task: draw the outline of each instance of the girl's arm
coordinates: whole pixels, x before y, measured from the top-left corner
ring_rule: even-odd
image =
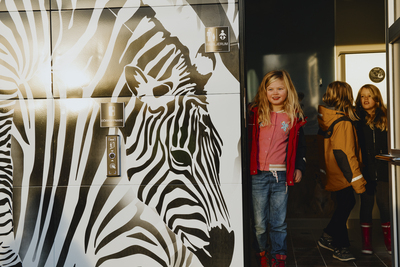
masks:
[[[366,182],[361,172],[360,165],[361,158],[360,151],[356,150],[356,142],[357,142],[355,129],[351,122],[347,121],[344,121],[337,124],[335,128],[331,139],[336,141],[332,144],[333,152],[334,156],[339,167],[347,181],[352,185],[354,189],[357,193],[361,193],[365,191],[365,186]],[[337,137],[334,135],[338,135]]]

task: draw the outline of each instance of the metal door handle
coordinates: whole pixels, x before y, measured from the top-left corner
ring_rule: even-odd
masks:
[[[391,162],[400,162],[400,157],[388,154],[378,154],[380,155],[376,155],[375,157],[380,160],[383,160]]]

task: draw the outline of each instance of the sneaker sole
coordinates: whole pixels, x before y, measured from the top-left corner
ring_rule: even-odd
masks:
[[[362,252],[361,250],[362,254],[372,255],[373,253],[373,251],[371,250],[362,250]]]
[[[337,256],[333,255],[333,258],[337,259],[341,261],[350,261],[355,260],[355,257],[349,258],[344,259]]]
[[[334,251],[334,249],[324,245],[318,240],[319,247],[320,245],[321,247],[331,251]]]

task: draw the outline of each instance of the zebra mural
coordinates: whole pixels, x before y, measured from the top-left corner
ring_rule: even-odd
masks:
[[[240,131],[239,112],[230,120],[228,129],[217,126],[239,108],[238,64],[237,53],[220,55],[204,52],[204,36],[182,34],[179,29],[182,17],[188,22],[180,27],[202,33],[210,15],[219,15],[219,21],[235,30],[237,23],[237,3],[212,1],[200,4],[195,1],[115,1],[7,0],[0,2],[0,108],[1,127],[0,160],[0,266],[172,266],[242,266],[240,187],[233,187],[221,180],[222,173],[237,174],[236,185],[239,177],[238,148],[226,144],[239,144]],[[106,149],[105,136],[116,133],[122,137],[122,176],[117,178],[106,177]],[[100,128],[100,104],[105,102],[123,102],[125,106],[125,128]]]

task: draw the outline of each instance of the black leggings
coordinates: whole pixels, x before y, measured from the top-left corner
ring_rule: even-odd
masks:
[[[337,205],[335,210],[328,225],[323,231],[333,238],[333,246],[339,248],[345,247],[349,247],[350,243],[348,235],[347,224],[346,226],[347,220],[355,204],[355,199],[354,192],[353,188],[351,186],[335,192]]]
[[[369,190],[360,195],[361,204],[360,209],[360,223],[372,223],[372,212],[376,198],[377,205],[379,209],[381,223],[385,223],[390,222],[390,216],[389,193],[389,182],[377,181],[376,184],[375,190]]]

